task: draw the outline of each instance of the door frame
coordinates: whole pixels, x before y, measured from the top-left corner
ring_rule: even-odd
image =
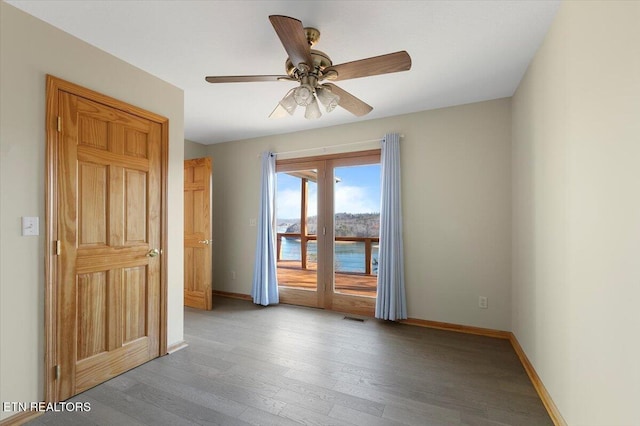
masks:
[[[58,220],[58,174],[57,165],[59,153],[58,146],[60,134],[58,130],[59,104],[59,91],[67,92],[146,119],[161,125],[161,206],[161,215],[160,298],[159,340],[161,356],[167,353],[167,239],[168,223],[167,219],[168,141],[168,128],[169,122],[167,118],[56,77],[51,75],[46,75],[46,123],[45,192],[45,291],[44,308],[45,336],[44,397],[45,402],[58,402],[56,379],[57,351],[57,321],[58,315],[56,290],[58,277],[59,261],[56,250],[56,243],[59,239],[57,226]]]

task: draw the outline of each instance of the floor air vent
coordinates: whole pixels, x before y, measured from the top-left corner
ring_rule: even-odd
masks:
[[[352,321],[361,322],[365,322],[365,320],[361,318],[353,317],[349,316],[345,316],[343,319]]]

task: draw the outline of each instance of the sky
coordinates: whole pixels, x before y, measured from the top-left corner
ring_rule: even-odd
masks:
[[[335,176],[341,180],[335,184],[335,201],[334,212],[339,213],[371,213],[380,211],[380,164],[343,167],[335,168]],[[277,182],[276,219],[297,219],[300,214],[300,179],[283,173],[278,173]],[[309,182],[309,193],[308,216],[315,216],[317,212],[317,184]]]

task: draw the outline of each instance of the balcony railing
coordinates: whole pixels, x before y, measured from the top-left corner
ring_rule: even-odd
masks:
[[[372,250],[374,243],[379,243],[379,237],[366,237],[338,236],[333,240],[341,242],[360,242],[364,243],[364,273],[339,271],[345,273],[359,275],[372,275]],[[317,241],[317,235],[303,235],[299,233],[277,233],[277,260],[281,261],[282,243],[282,238],[291,238],[300,239],[301,269],[308,269],[307,264],[307,241]]]

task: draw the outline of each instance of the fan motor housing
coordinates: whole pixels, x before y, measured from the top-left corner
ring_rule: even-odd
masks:
[[[312,49],[310,51],[313,62],[313,66],[311,72],[321,71],[328,67],[332,66],[332,61],[326,53],[316,50]],[[296,78],[295,73],[297,69],[288,57],[285,64],[286,73],[290,76]]]

